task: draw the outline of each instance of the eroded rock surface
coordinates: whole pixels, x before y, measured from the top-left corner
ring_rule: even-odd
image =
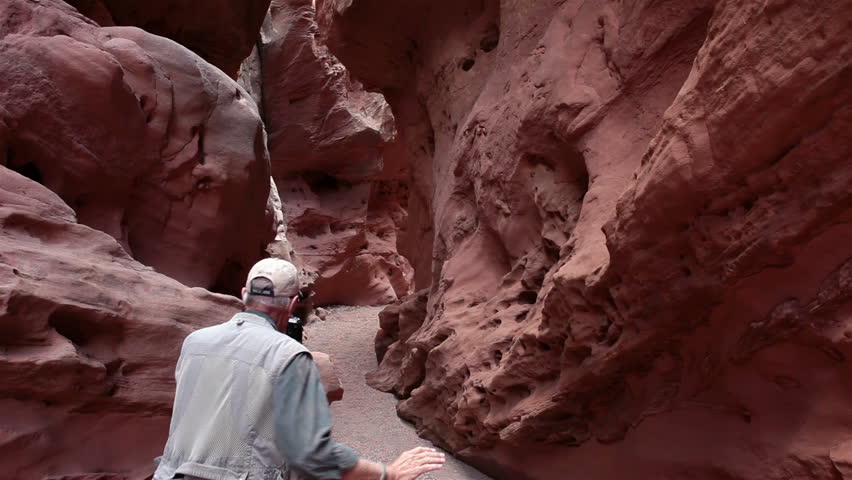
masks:
[[[380,332],[376,349],[387,351],[371,382],[404,397],[398,410],[425,434],[504,478],[562,479],[566,478],[823,479],[848,474],[843,446],[852,430],[852,392],[848,385],[852,347],[852,188],[850,47],[849,2],[680,1],[450,2],[355,0],[319,0],[321,38],[356,78],[383,92],[394,110],[401,148],[412,169],[407,228],[399,249],[413,259],[417,288],[430,287],[422,325],[406,336]]]
[[[14,0],[0,4],[0,106],[0,163],[50,188],[75,210],[79,222],[114,236],[132,257],[186,284],[236,294],[250,265],[265,255],[264,248],[275,236],[272,214],[266,212],[270,173],[263,126],[254,103],[243,89],[216,68],[175,42],[132,27],[99,27],[62,2]]]
[[[73,210],[50,190],[12,171],[0,166],[0,370],[3,383],[1,398],[0,468],[5,478],[38,479],[53,476],[115,473],[117,478],[142,479],[154,472],[152,459],[161,454],[167,434],[174,392],[174,368],[183,338],[194,329],[217,323],[241,307],[236,298],[187,287],[133,260],[112,236],[77,223]]]
[[[183,338],[195,329],[223,322],[243,307],[233,296],[214,294],[200,288],[190,288],[133,260],[113,237],[77,223],[74,211],[49,189],[15,172],[0,166],[0,378],[4,379],[0,395],[0,470],[5,478],[28,479],[57,478],[104,478],[145,479],[153,473],[153,459],[161,454],[167,437],[174,391],[174,370]],[[330,402],[342,399],[343,392],[330,357],[314,352]]]
[[[192,0],[68,0],[70,4],[102,26],[136,26],[150,33],[172,39],[198,54],[205,60],[235,78],[241,63],[249,54],[255,45],[256,36],[271,0],[217,0],[200,3]]]
[[[365,91],[317,38],[314,3],[309,0],[274,0],[263,27],[257,55],[244,63],[241,80],[260,96],[269,138],[269,147],[273,172],[287,220],[290,240],[295,254],[294,261],[312,278],[315,304],[375,305],[386,304],[410,293],[413,271],[408,261],[397,253],[397,235],[405,221],[407,163],[395,153],[393,116],[382,95]]]

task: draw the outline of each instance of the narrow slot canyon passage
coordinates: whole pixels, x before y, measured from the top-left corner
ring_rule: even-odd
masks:
[[[432,443],[418,436],[413,426],[398,417],[395,410],[397,401],[393,395],[375,390],[366,384],[364,375],[377,367],[373,344],[379,313],[384,307],[358,307],[338,306],[329,309],[327,320],[315,322],[307,326],[305,344],[309,349],[323,352],[331,356],[344,390],[343,400],[332,403],[331,410],[334,422],[333,436],[335,440],[347,444],[362,456],[375,461],[386,463],[393,461],[401,452],[419,446],[435,447]],[[441,470],[423,475],[421,479],[448,480],[487,480],[491,478],[448,454],[446,464]]]
[[[331,427],[334,439],[374,462],[440,465],[441,455],[414,447],[447,447],[445,467],[420,478],[453,480],[852,480],[852,41],[852,0],[795,1],[773,0],[213,0],[0,0],[0,480],[378,479],[383,466],[356,459],[346,448],[319,442]],[[295,317],[304,320],[320,381],[298,343],[301,332]],[[385,480],[412,480],[395,467]],[[277,267],[252,274],[263,261]]]

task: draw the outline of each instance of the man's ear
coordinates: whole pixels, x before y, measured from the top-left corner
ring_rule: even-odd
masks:
[[[298,295],[296,295],[291,298],[288,310],[288,317],[292,315],[295,309],[296,303],[298,300]]]
[[[244,286],[241,290],[241,297],[243,302],[245,302],[247,298],[246,292],[246,288]]]

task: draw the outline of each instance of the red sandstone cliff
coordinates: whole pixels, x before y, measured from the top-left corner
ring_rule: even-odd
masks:
[[[506,479],[623,478],[731,479],[850,478],[852,312],[852,146],[849,141],[852,98],[849,1],[806,2],[746,1],[435,1],[319,0],[322,39],[355,77],[385,94],[396,118],[399,140],[412,168],[407,231],[400,248],[415,265],[417,286],[430,289],[385,313],[376,346],[384,359],[369,381],[404,397],[398,412],[416,423],[421,432]]]
[[[272,213],[266,212],[270,170],[263,126],[254,103],[242,88],[216,68],[174,42],[131,27],[100,28],[63,3],[18,0],[0,3],[0,64],[4,65],[0,83],[0,156],[2,164],[47,186],[75,210],[80,223],[112,235],[132,257],[186,284],[236,294],[248,268],[264,254],[264,249],[274,236]]]
[[[253,103],[231,78],[175,42],[129,27],[101,28],[58,0],[0,2],[0,267],[0,479],[73,478],[143,479],[150,475],[166,439],[174,387],[174,366],[183,337],[194,329],[221,322],[241,307],[236,298],[213,294],[194,285],[234,291],[274,234],[272,212],[266,212],[270,174],[263,127]]]

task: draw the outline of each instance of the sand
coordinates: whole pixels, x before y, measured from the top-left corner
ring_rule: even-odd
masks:
[[[382,307],[335,307],[329,309],[327,320],[310,325],[306,328],[308,348],[324,352],[332,356],[345,391],[343,400],[332,405],[335,439],[346,444],[368,459],[386,463],[393,461],[403,451],[419,446],[435,447],[432,443],[419,437],[411,424],[403,421],[396,414],[396,400],[392,395],[375,390],[366,385],[364,375],[377,366],[372,342],[378,326],[378,313]],[[421,476],[420,479],[447,480],[491,480],[488,476],[448,454],[446,465],[442,470]]]

